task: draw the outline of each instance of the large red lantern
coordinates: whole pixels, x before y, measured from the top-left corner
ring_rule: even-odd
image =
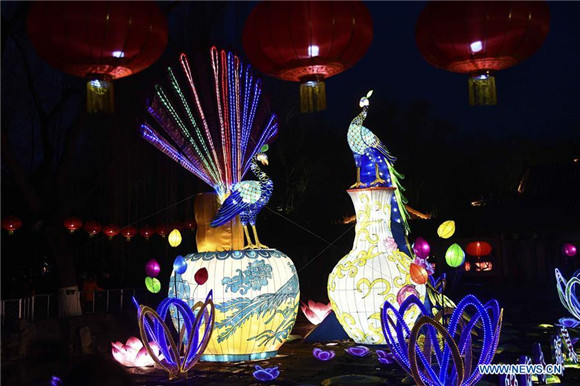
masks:
[[[466,251],[468,255],[478,257],[486,256],[492,253],[492,247],[488,242],[482,241],[476,241],[474,242],[470,242],[466,247]]]
[[[118,226],[113,224],[109,224],[109,225],[104,226],[102,230],[103,233],[108,236],[109,240],[110,240],[114,239],[112,238],[119,234],[120,230]]]
[[[370,45],[373,37],[373,27],[371,15],[366,6],[361,1],[293,2],[264,1],[259,3],[253,10],[245,23],[242,39],[244,48],[250,62],[263,73],[283,80],[300,82],[301,112],[312,112],[324,110],[326,106],[324,79],[340,73],[351,67],[364,56]]]
[[[130,241],[132,237],[134,237],[138,232],[136,228],[131,226],[127,226],[129,227],[122,228],[120,231],[121,235],[126,238],[126,241]]]
[[[418,19],[416,26],[416,43],[424,59],[433,66],[453,72],[469,74],[469,99],[471,105],[495,105],[497,101],[494,73],[515,65],[533,55],[542,45],[549,31],[549,9],[546,2],[534,1],[516,1],[494,2],[490,1],[440,2],[428,2]]]
[[[89,221],[85,223],[84,228],[91,238],[95,236],[96,234],[100,233],[102,228],[100,224],[94,221]]]
[[[87,78],[87,108],[89,112],[113,112],[113,95],[112,80],[124,77],[140,72],[155,62],[163,52],[167,43],[167,21],[155,2],[93,1],[86,2],[58,1],[51,2],[39,1],[31,5],[27,23],[28,34],[38,54],[52,66],[72,75]]]
[[[69,217],[64,220],[63,224],[65,228],[69,230],[71,234],[75,232],[76,230],[81,228],[83,223],[81,222],[83,221],[78,218],[74,217]]]
[[[17,217],[13,216],[8,216],[4,218],[3,218],[1,222],[1,225],[4,230],[8,231],[8,235],[13,235],[14,231],[18,230],[22,225],[22,221]]]

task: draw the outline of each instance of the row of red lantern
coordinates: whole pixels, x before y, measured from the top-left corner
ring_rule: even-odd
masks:
[[[95,221],[88,221],[84,223],[81,219],[74,217],[69,217],[64,220],[63,224],[66,229],[73,233],[77,230],[82,228],[92,237],[102,232],[111,239],[119,234],[129,240],[138,234],[147,240],[154,235],[157,234],[164,238],[168,236],[173,229],[186,229],[195,230],[197,226],[196,220],[192,219],[187,220],[182,223],[174,224],[170,225],[160,224],[155,227],[147,225],[138,228],[131,226],[121,228],[114,224],[108,224],[103,226],[99,223]],[[2,228],[7,231],[11,235],[22,226],[22,220],[15,216],[8,216],[2,219],[1,224]]]

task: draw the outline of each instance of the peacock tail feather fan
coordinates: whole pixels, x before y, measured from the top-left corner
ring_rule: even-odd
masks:
[[[278,127],[276,116],[269,111],[269,104],[263,99],[261,81],[254,77],[251,67],[243,64],[237,56],[229,52],[212,47],[210,51],[210,63],[202,61],[196,62],[193,71],[185,54],[180,55],[181,72],[168,67],[167,76],[163,83],[155,86],[154,96],[148,101],[147,110],[151,118],[141,125],[141,131],[144,138],[154,146],[209,185],[221,196],[227,195],[235,184],[241,181],[249,169],[253,158],[263,146],[275,137]],[[211,78],[204,75],[211,72]]]

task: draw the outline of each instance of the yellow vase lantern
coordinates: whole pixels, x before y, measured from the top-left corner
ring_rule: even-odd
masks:
[[[426,290],[425,285],[419,285],[411,281],[410,269],[412,261],[411,257],[399,250],[391,231],[391,203],[395,188],[387,187],[377,187],[362,189],[352,189],[347,191],[353,202],[356,212],[357,221],[355,238],[352,250],[338,262],[328,278],[328,295],[337,318],[347,333],[358,344],[385,344],[380,317],[381,307],[387,299],[392,304],[399,304],[410,294],[414,294],[424,302]],[[405,314],[405,320],[411,327],[417,315],[415,309]]]

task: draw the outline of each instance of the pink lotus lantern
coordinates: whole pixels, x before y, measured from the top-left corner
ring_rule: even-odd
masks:
[[[422,259],[426,259],[429,255],[430,251],[430,247],[426,240],[421,237],[417,237],[415,241],[413,246],[413,250],[417,257],[418,257]]]
[[[118,342],[111,342],[112,348],[112,354],[115,360],[127,367],[142,367],[153,366],[155,363],[148,353],[146,347],[144,347],[141,341],[136,337],[130,337],[125,344]],[[150,343],[152,349],[157,355],[162,357],[159,346],[154,342]]]
[[[310,300],[309,300],[307,305],[301,302],[301,309],[306,317],[312,324],[317,325],[321,323],[328,315],[332,310],[330,303],[327,304],[327,305]]]

